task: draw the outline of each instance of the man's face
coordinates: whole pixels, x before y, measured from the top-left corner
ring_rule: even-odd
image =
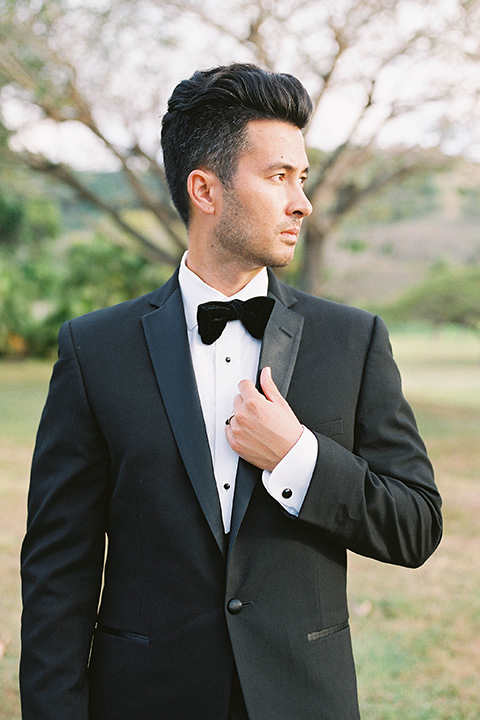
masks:
[[[303,136],[300,129],[286,122],[273,120],[253,120],[247,124],[248,149],[240,157],[231,186],[223,190],[223,202],[220,218],[215,230],[215,234],[219,249],[226,259],[237,262],[247,271],[265,266],[280,267],[290,264],[293,256],[303,218],[310,214],[312,207],[304,193],[303,186],[307,175],[308,165]]]

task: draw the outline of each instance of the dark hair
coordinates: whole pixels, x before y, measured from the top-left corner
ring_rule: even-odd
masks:
[[[169,100],[167,113],[163,117],[161,139],[166,176],[173,202],[185,224],[189,222],[190,204],[187,189],[187,178],[194,168],[204,167],[214,172],[226,187],[233,177],[240,154],[247,148],[246,124],[252,119],[274,119],[288,122],[302,129],[308,124],[312,110],[312,102],[303,85],[292,75],[267,72],[251,64],[232,64],[203,71],[197,71],[190,79],[180,82],[174,90]]]

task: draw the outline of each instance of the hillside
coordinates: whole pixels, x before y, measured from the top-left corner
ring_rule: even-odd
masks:
[[[395,299],[408,287],[419,282],[432,267],[440,263],[462,264],[472,262],[480,262],[480,221],[447,219],[444,215],[438,213],[419,219],[359,228],[354,235],[358,243],[364,242],[364,249],[354,252],[344,247],[345,237],[343,232],[338,233],[332,240],[325,253],[326,266],[325,295],[350,303],[368,305],[388,302]]]
[[[422,206],[417,207],[417,216],[389,222],[364,222],[361,216],[353,218],[332,237],[325,251],[325,295],[350,303],[367,306],[382,304],[395,299],[409,286],[419,283],[431,268],[441,263],[456,264],[480,263],[480,165],[461,162],[454,170],[434,176],[434,207],[428,211],[422,212]],[[394,198],[400,192],[397,188],[393,193]]]
[[[480,262],[480,164],[455,159],[449,170],[412,177],[363,204],[347,218],[327,243],[322,271],[325,295],[341,301],[370,307],[380,305],[395,299],[409,286],[419,283],[432,267],[441,263],[459,263]],[[78,237],[78,230],[99,231],[113,237],[118,236],[118,232],[99,210],[79,198],[65,186],[53,185],[43,180],[47,194],[57,199],[63,215],[63,244],[73,237]],[[121,173],[81,173],[81,180],[102,197],[130,213],[135,212],[140,227],[158,233],[146,211],[140,209]],[[154,195],[166,191],[151,177],[149,181]]]

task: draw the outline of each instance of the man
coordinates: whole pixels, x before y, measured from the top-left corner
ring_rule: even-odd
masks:
[[[311,114],[311,102],[302,85],[292,76],[271,74],[249,65],[234,65],[196,74],[175,89],[163,122],[162,141],[167,178],[174,202],[188,228],[188,253],[168,284],[149,295],[72,321],[59,331],[59,355],[39,431],[32,472],[28,529],[22,552],[24,601],[21,679],[24,720],[352,720],[359,717],[346,602],[346,550],[406,566],[419,566],[433,552],[441,536],[440,498],[409,407],[404,400],[383,322],[367,313],[312,297],[281,284],[267,267],[281,267],[291,262],[303,219],[312,211],[303,189],[308,167],[302,132]],[[99,608],[105,552],[105,534],[109,539]]]

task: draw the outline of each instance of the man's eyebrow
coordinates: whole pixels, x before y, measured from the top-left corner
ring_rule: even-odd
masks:
[[[267,166],[266,170],[269,171],[281,170],[282,169],[291,172],[297,171],[297,168],[289,163],[281,161],[277,162],[270,164],[272,165]],[[304,174],[308,175],[309,170],[309,166],[308,166],[302,170],[300,174]]]

